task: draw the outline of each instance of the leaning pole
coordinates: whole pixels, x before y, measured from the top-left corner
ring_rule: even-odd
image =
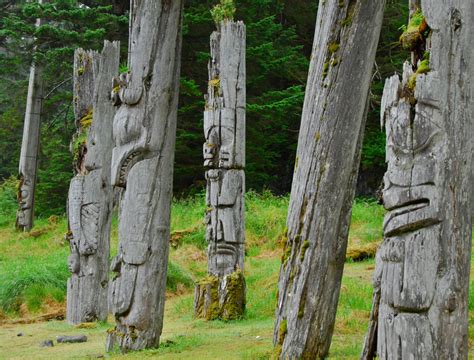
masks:
[[[28,231],[33,227],[34,217],[34,203],[37,174],[39,146],[41,118],[43,107],[43,96],[44,96],[42,75],[43,73],[41,65],[33,63],[30,68],[29,82],[25,115],[22,144],[19,165],[19,172],[18,177],[19,181],[18,190],[18,208],[16,218],[16,229],[23,231]],[[41,19],[37,19],[36,23],[36,27],[40,27],[45,22]],[[39,5],[48,2],[47,0],[38,0]]]
[[[384,240],[377,254],[374,282],[373,306],[362,359],[454,359],[468,359],[468,312],[472,217],[472,172],[473,136],[474,52],[471,41],[474,35],[474,2],[459,0],[410,1],[411,15],[409,24],[401,39],[402,45],[411,52],[411,61],[404,64],[402,79],[396,75],[386,80],[381,109],[381,120],[386,129],[388,170],[385,175],[384,205],[387,210],[384,222]]]
[[[115,80],[114,90],[116,103],[119,107],[115,116],[113,130],[115,142],[112,160],[112,182],[114,186],[123,190],[120,202],[118,255],[112,260],[111,269],[115,274],[110,290],[110,307],[117,325],[107,333],[107,351],[118,348],[122,351],[158,347],[163,325],[166,279],[168,263],[174,155],[180,73],[181,39],[183,0],[133,0],[131,4],[131,23],[129,49],[129,71]]]
[[[314,43],[302,117],[294,175],[278,287],[278,300],[274,333],[274,343],[277,356],[281,359],[313,359],[327,357],[333,332],[345,258],[352,205],[360,159],[367,104],[376,50],[381,29],[385,0],[321,0],[319,4]]]
[[[206,239],[208,243],[208,276],[197,284],[195,291],[194,316],[209,320],[218,319],[229,320],[241,317],[245,309],[245,287],[244,268],[245,246],[245,208],[244,204],[245,186],[245,121],[246,89],[245,44],[245,24],[226,19],[218,22],[218,30],[212,34],[210,43],[211,57],[209,64],[209,79],[204,116],[204,132],[206,140],[203,148],[204,164],[206,171],[207,188],[206,197]]]
[[[68,237],[70,246],[69,269],[71,273],[67,288],[67,321],[72,324],[106,320],[108,312],[107,298],[108,294],[110,225],[111,225],[113,202],[113,188],[110,182],[110,166],[114,144],[112,130],[115,108],[110,99],[112,91],[112,78],[118,75],[120,56],[120,46],[118,42],[113,43],[106,41],[102,52],[76,50],[74,60],[74,106],[77,130],[72,143],[74,158],[75,177],[71,180],[68,201],[68,216],[69,228]]]

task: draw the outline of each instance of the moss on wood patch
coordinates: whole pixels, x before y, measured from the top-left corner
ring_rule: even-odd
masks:
[[[408,25],[409,26],[403,27],[404,31],[400,37],[400,42],[405,50],[413,51],[418,47],[420,43],[423,43],[428,36],[430,30],[426,22],[426,20],[421,10],[417,10],[412,16]]]
[[[243,316],[245,309],[245,277],[240,269],[222,278],[210,275],[197,283],[195,294],[195,317],[209,320],[216,320],[218,319],[226,321],[239,319]]]

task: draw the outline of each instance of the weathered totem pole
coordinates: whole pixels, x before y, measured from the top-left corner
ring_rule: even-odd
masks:
[[[38,159],[41,118],[43,106],[43,91],[42,68],[40,65],[33,63],[30,69],[29,82],[22,143],[19,165],[19,172],[18,176],[19,180],[18,191],[18,208],[16,218],[16,229],[23,231],[28,231],[33,227],[34,215],[34,203],[37,174]],[[41,19],[37,19],[36,26],[39,27],[45,22]],[[38,0],[39,5],[48,2],[47,0]]]
[[[387,211],[384,222],[384,240],[377,254],[374,287],[373,307],[362,359],[372,359],[376,356],[381,359],[468,359],[468,294],[470,263],[472,222],[471,218],[473,103],[474,62],[472,44],[474,33],[474,3],[470,1],[423,0],[418,8],[413,1],[410,22],[401,38],[402,46],[412,52],[412,61],[405,63],[402,80],[396,75],[386,80],[381,110],[381,120],[386,129],[388,170],[385,175],[384,204]]]
[[[115,144],[112,161],[112,184],[123,189],[120,205],[119,228],[119,250],[110,267],[115,273],[110,290],[110,308],[116,319],[116,327],[109,331],[107,338],[107,351],[118,347],[123,351],[143,349],[158,346],[163,324],[164,307],[169,248],[170,224],[170,211],[172,195],[173,169],[180,73],[181,35],[183,0],[142,0],[131,2],[131,27],[129,47],[129,72],[115,80],[114,99],[118,107],[113,126]]]
[[[312,58],[310,67],[302,118],[287,224],[278,289],[278,300],[274,333],[275,353],[282,359],[312,358],[324,358],[328,353],[333,332],[343,270],[353,201],[361,151],[368,97],[377,45],[381,28],[385,1],[375,0],[321,0],[319,4]]]
[[[112,90],[112,78],[118,74],[120,55],[120,47],[118,42],[111,43],[106,41],[101,54],[93,51],[76,50],[74,60],[74,104],[77,132],[73,141],[75,177],[71,181],[68,201],[69,239],[71,254],[68,261],[71,274],[67,289],[67,321],[73,324],[107,319],[108,310],[107,298],[108,294],[109,248],[111,218],[113,205],[113,188],[110,183],[110,165],[114,146],[112,128],[115,110],[110,97]]]
[[[245,229],[244,219],[245,215],[244,199],[245,189],[245,117],[246,93],[245,42],[245,25],[241,22],[237,22],[227,19],[219,22],[217,31],[212,34],[210,43],[211,57],[209,64],[209,82],[204,115],[204,130],[206,141],[203,148],[204,164],[206,168],[207,191],[206,196],[206,238],[208,242],[208,277],[197,283],[195,291],[195,316],[210,320],[218,318],[228,320],[238,318],[243,315],[245,308],[245,281],[244,277]]]

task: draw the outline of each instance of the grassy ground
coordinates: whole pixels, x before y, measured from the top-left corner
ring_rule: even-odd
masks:
[[[280,263],[279,237],[284,232],[288,199],[284,197],[275,197],[269,194],[258,195],[251,193],[246,198],[247,216],[247,247],[246,268],[248,292],[247,297],[247,311],[244,319],[225,323],[217,321],[207,322],[193,318],[193,281],[202,277],[206,270],[206,262],[203,219],[204,201],[202,196],[174,202],[172,216],[172,245],[164,329],[160,348],[126,355],[111,354],[109,358],[224,359],[267,359],[272,350],[272,335],[274,310],[276,302],[276,286]],[[113,322],[94,324],[94,328],[80,329],[67,325],[63,320],[24,325],[11,324],[11,319],[17,317],[31,317],[50,310],[64,307],[65,281],[68,276],[66,265],[68,248],[64,241],[66,222],[63,218],[40,219],[31,233],[19,234],[14,231],[11,217],[4,217],[3,224],[0,212],[0,310],[10,323],[0,326],[0,359],[18,359],[33,358],[56,359],[109,357],[104,351],[106,329],[113,326]],[[371,276],[374,266],[372,259],[361,262],[350,262],[346,264],[330,358],[337,359],[349,359],[358,357],[367,325],[371,302]],[[382,208],[374,202],[359,200],[354,204],[350,240],[350,246],[362,246],[381,240]],[[54,340],[57,335],[87,334],[89,341],[84,344],[57,344],[52,348],[39,348],[39,342],[48,339]],[[471,287],[470,324],[474,325],[474,292]],[[115,220],[112,241],[113,254],[117,246],[117,225]],[[470,327],[470,338],[474,339],[474,326]],[[18,338],[18,332],[25,335]]]

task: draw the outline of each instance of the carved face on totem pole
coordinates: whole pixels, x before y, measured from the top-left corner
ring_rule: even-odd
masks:
[[[242,268],[240,253],[241,255],[244,240],[242,223],[242,214],[243,206],[242,202],[243,182],[242,172],[239,170],[229,170],[211,169],[206,172],[207,186],[207,197],[206,201],[208,209],[206,215],[206,237],[209,244],[209,269],[212,274],[217,275],[224,275],[229,274],[235,271],[237,267]]]
[[[81,256],[88,256],[96,254],[98,248],[99,230],[99,220],[100,207],[98,203],[94,202],[88,202],[85,196],[84,189],[85,176],[77,176],[71,180],[69,195],[68,214],[70,233],[69,239],[71,250],[71,254],[69,264],[70,271],[73,273],[78,273],[80,268],[79,264]]]
[[[18,192],[18,201],[20,210],[18,213],[17,221],[20,226],[26,226],[26,219],[29,217],[25,214],[31,210],[32,204],[32,200],[31,196],[33,193],[32,184],[30,180],[21,177]]]
[[[386,124],[388,169],[385,176],[384,203],[387,212],[384,222],[385,241],[380,251],[384,266],[384,282],[394,285],[383,289],[382,297],[395,309],[410,309],[415,312],[421,312],[429,308],[433,298],[440,250],[441,208],[442,190],[439,185],[443,176],[445,152],[445,135],[442,125],[442,114],[434,94],[439,83],[434,72],[426,76],[421,74],[417,80],[417,88],[422,96],[417,96],[415,106],[410,98],[400,97],[401,86],[398,81],[399,91],[394,99],[385,99],[386,108],[382,109]],[[420,286],[419,278],[424,278]]]

